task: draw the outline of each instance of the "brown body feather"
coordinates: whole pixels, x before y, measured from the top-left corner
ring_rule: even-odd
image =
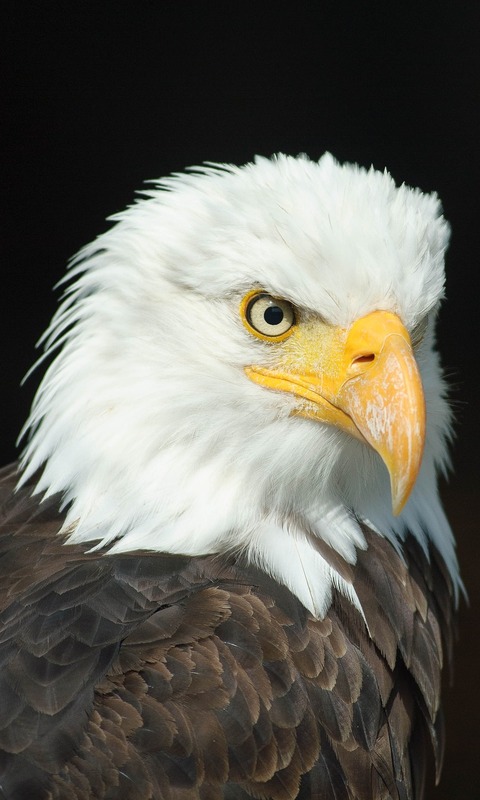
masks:
[[[369,549],[359,553],[352,579],[365,612],[368,629],[358,612],[338,593],[325,619],[315,621],[294,596],[260,572],[234,559],[184,557],[141,552],[111,556],[66,544],[58,534],[62,519],[56,497],[39,504],[29,486],[14,495],[15,471],[11,468],[0,473],[0,799],[17,800],[116,798],[127,800],[244,800],[248,798],[342,800],[420,800],[431,758],[440,769],[443,739],[439,702],[443,650],[449,652],[453,605],[452,588],[438,553],[431,552],[428,559],[412,538],[406,538],[404,562],[385,539],[365,529]]]

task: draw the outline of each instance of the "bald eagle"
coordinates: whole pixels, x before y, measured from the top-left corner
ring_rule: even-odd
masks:
[[[435,320],[444,289],[444,254],[450,233],[436,197],[395,183],[387,173],[341,164],[326,153],[318,162],[281,155],[242,166],[212,165],[159,181],[74,259],[62,303],[42,341],[50,361],[25,428],[27,441],[20,463],[0,473],[1,508],[0,653],[0,797],[15,800],[118,798],[122,800],[294,800],[420,800],[432,762],[439,777],[443,744],[440,690],[442,667],[450,656],[453,620],[461,586],[453,538],[438,495],[437,476],[446,467],[450,414],[434,339]]]

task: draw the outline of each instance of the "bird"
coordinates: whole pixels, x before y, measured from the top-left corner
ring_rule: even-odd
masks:
[[[445,287],[445,256],[450,230],[437,195],[395,183],[389,172],[340,162],[327,152],[317,162],[304,155],[259,156],[242,167],[211,162],[148,184],[130,207],[111,218],[112,225],[73,259],[62,282],[64,294],[42,341],[44,373],[22,434],[23,447],[18,462],[0,471],[0,752],[0,797],[10,800],[161,800],[307,800],[420,800],[441,771],[445,735],[441,704],[442,675],[451,662],[458,603],[463,591],[453,536],[441,503],[437,479],[448,470],[452,422],[446,382],[436,347],[435,326]]]

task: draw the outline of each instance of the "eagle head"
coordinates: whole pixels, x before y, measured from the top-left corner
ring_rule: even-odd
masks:
[[[365,548],[364,524],[400,548],[408,530],[426,550],[429,538],[437,545],[458,587],[458,573],[451,533],[437,496],[436,473],[445,466],[450,417],[442,374],[434,347],[435,320],[444,289],[444,253],[450,233],[436,196],[395,184],[389,174],[338,163],[327,153],[316,163],[305,157],[260,158],[241,168],[218,164],[160,181],[134,205],[113,218],[117,224],[81,251],[71,264],[69,289],[43,340],[47,352],[56,354],[41,384],[27,426],[30,436],[23,458],[23,481],[41,469],[36,491],[49,495],[60,492],[67,512],[64,529],[72,540],[119,552],[142,549],[185,554],[240,553],[288,587],[315,616],[323,616],[335,587],[359,607],[354,589],[326,557],[317,543],[332,549],[352,565],[359,549]]]

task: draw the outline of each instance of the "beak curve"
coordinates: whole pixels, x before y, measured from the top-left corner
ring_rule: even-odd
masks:
[[[268,388],[294,393],[301,400],[295,413],[334,425],[367,443],[381,456],[389,472],[393,514],[398,515],[405,506],[420,470],[425,440],[426,419],[424,395],[420,374],[413,352],[409,335],[398,316],[390,312],[376,311],[355,321],[349,329],[331,329],[334,342],[326,357],[312,357],[310,346],[300,369],[274,370],[252,366],[246,368],[247,375],[254,381]],[[300,333],[295,345],[297,353],[302,342]]]
[[[390,476],[393,514],[397,515],[401,512],[409,497],[420,469],[424,449],[426,421],[424,393],[418,367],[415,360],[407,332],[403,331],[387,333],[378,352],[371,361],[359,362],[369,366],[354,377],[347,378],[337,393],[336,403],[353,421],[364,438],[383,459]],[[352,327],[347,342],[355,332]]]

